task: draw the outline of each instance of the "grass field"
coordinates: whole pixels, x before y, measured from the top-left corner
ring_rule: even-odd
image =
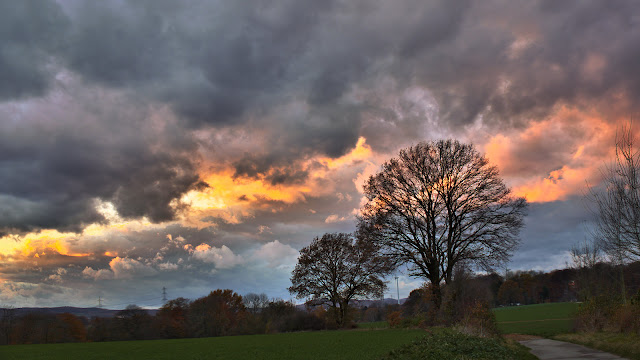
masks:
[[[578,303],[550,303],[548,304],[540,304],[497,308],[494,310],[500,331],[504,333],[514,333],[544,336],[553,336],[558,334],[571,332],[573,327],[573,318],[578,308]]]
[[[255,335],[211,338],[164,340],[112,342],[32,345],[16,345],[0,347],[0,360],[32,360],[81,359],[86,360],[109,359],[153,359],[157,360],[168,359],[193,360],[207,359],[244,360],[277,359],[281,360],[294,359],[376,359],[386,354],[391,350],[412,342],[416,338],[426,335],[423,330],[384,329],[386,330],[363,330],[310,332],[264,335]]]
[[[387,321],[379,321],[375,322],[357,323],[358,328],[363,329],[384,329],[389,328]]]

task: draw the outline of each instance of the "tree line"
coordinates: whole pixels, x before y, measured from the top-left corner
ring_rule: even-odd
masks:
[[[265,294],[248,294],[244,297],[228,289],[211,291],[207,296],[192,300],[180,297],[167,302],[152,316],[148,311],[136,305],[129,305],[112,317],[94,317],[89,319],[68,313],[58,314],[48,314],[35,312],[17,316],[14,308],[0,308],[0,344],[25,344],[98,341],[166,339],[272,333],[335,328],[322,311],[309,312],[298,309],[293,303],[279,299],[268,299]]]
[[[338,314],[322,301],[309,300],[301,310],[291,302],[278,299],[269,299],[266,294],[251,293],[241,296],[231,290],[215,290],[206,296],[193,300],[180,297],[166,302],[153,316],[146,310],[132,304],[112,317],[82,317],[67,313],[62,314],[30,313],[17,316],[14,308],[0,308],[0,344],[24,344],[191,338],[335,329],[354,326],[363,322],[387,321],[391,326],[430,326],[430,318],[442,324],[456,324],[473,319],[475,309],[482,303],[491,307],[536,304],[549,302],[580,301],[587,304],[594,298],[606,298],[620,291],[619,268],[605,261],[596,263],[593,268],[581,268],[574,265],[568,268],[547,272],[531,271],[479,274],[461,268],[454,272],[451,283],[441,286],[442,301],[440,308],[435,308],[430,283],[413,290],[401,305],[378,301],[362,307],[353,301]],[[629,302],[640,300],[640,261],[623,265],[623,273]],[[595,323],[605,325],[604,318]]]

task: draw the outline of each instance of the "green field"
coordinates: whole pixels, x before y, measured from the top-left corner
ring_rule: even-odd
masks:
[[[184,360],[217,359],[233,360],[248,359],[254,360],[267,359],[376,359],[401,346],[425,334],[423,330],[384,329],[386,330],[365,330],[306,332],[268,335],[254,335],[210,338],[138,341],[33,345],[13,345],[0,347],[0,360],[74,359],[92,360],[103,359],[177,359]]]
[[[551,336],[563,333],[567,333],[573,331],[573,318],[578,308],[578,303],[550,303],[548,304],[541,304],[496,308],[494,310],[500,331],[504,333],[513,333],[546,336]]]

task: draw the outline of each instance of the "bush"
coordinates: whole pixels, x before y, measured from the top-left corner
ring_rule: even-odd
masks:
[[[387,315],[387,321],[389,325],[390,328],[399,328],[402,320],[402,315],[400,311],[393,311]]]
[[[613,298],[608,296],[597,296],[589,299],[581,304],[579,307],[575,322],[576,330],[591,332],[601,331],[611,326],[611,320],[614,319],[620,305],[620,302]]]
[[[442,328],[436,328],[428,335],[423,338],[401,348],[390,352],[389,354],[381,358],[381,360],[395,360],[464,359],[520,360],[523,359],[534,359],[536,358],[521,346],[516,344],[510,344],[499,338],[494,338],[490,339],[467,335],[450,329]]]
[[[491,310],[487,302],[478,302],[469,307],[465,314],[464,318],[460,323],[461,331],[468,334],[484,337],[489,337],[498,336],[499,332],[495,315]]]
[[[614,324],[611,325],[618,325],[613,328],[619,332],[630,333],[632,332],[640,333],[640,304],[635,304],[632,303],[619,306],[615,313],[613,320]]]

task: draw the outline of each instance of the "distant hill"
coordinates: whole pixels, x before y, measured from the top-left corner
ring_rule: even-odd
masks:
[[[65,306],[67,307],[59,307],[43,308],[33,307],[15,308],[16,314],[17,316],[21,316],[30,313],[60,314],[65,313],[70,313],[77,316],[89,318],[96,317],[114,317],[119,310],[114,310],[94,307],[90,308],[85,308],[71,307]],[[146,309],[149,315],[155,315],[158,309]]]

